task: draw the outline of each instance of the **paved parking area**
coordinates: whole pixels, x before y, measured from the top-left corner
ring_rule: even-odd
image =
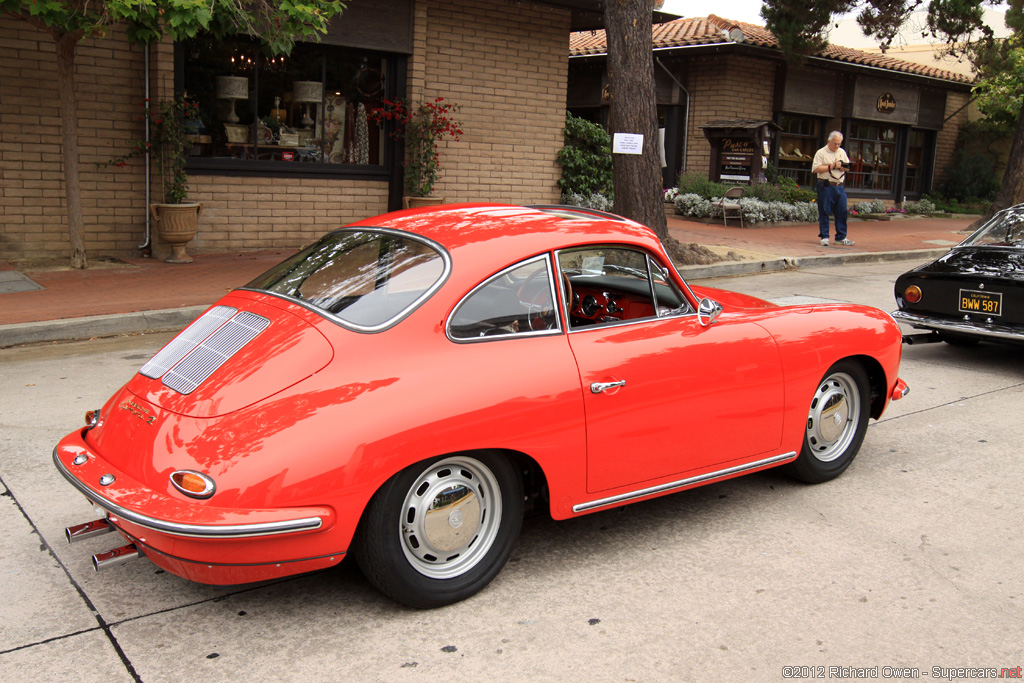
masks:
[[[328,572],[226,590],[189,583],[140,560],[96,574],[88,556],[118,544],[110,535],[67,546],[62,528],[92,518],[92,509],[56,472],[49,457],[56,440],[81,423],[84,411],[101,403],[169,337],[146,336],[0,350],[0,523],[6,531],[0,554],[5,599],[0,602],[0,680],[95,681],[406,681],[474,678],[493,681],[782,681],[788,677],[866,679],[842,674],[877,667],[877,679],[903,666],[931,679],[956,667],[1015,667],[1024,663],[1024,537],[1020,530],[1024,476],[1017,417],[1024,402],[1024,362],[1018,350],[983,344],[969,351],[940,344],[904,348],[903,373],[913,391],[870,428],[860,455],[843,477],[821,486],[799,485],[771,471],[564,522],[538,517],[528,520],[510,563],[487,590],[463,603],[428,612],[405,609],[374,592],[349,561]],[[715,280],[704,283],[773,298],[809,296],[891,306],[891,281],[910,264],[872,264]]]

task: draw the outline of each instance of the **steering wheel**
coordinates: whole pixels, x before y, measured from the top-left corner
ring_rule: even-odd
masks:
[[[550,292],[547,269],[536,272],[531,276],[518,288],[517,297],[527,310],[529,329],[534,330],[553,329],[556,325],[556,318],[550,304]]]

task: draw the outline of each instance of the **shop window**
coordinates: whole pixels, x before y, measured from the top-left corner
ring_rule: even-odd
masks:
[[[821,124],[819,119],[805,116],[781,115],[779,123],[782,129],[779,133],[778,161],[777,168],[780,176],[793,178],[800,186],[813,186],[816,178],[810,170],[814,154],[821,145]]]
[[[199,103],[202,122],[190,131],[192,143],[190,165],[196,167],[330,173],[377,170],[383,172],[389,138],[369,117],[369,112],[397,93],[389,92],[387,75],[394,57],[325,44],[297,43],[289,56],[267,56],[258,41],[245,37],[216,40],[209,37],[199,37],[179,44],[180,87]]]
[[[898,127],[890,125],[861,121],[851,121],[850,134],[844,141],[844,147],[851,161],[851,167],[847,174],[846,183],[847,188],[871,191],[884,191],[891,194],[894,188],[894,177]]]

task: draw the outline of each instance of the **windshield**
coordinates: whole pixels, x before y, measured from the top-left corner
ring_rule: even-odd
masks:
[[[394,324],[413,310],[440,286],[448,272],[448,258],[441,248],[423,238],[390,230],[362,228],[332,232],[314,244],[250,282],[246,287],[288,297],[328,315],[345,325],[361,331],[379,331]]]
[[[1024,205],[1019,205],[999,213],[961,244],[961,246],[976,246],[1013,247],[1024,250]]]

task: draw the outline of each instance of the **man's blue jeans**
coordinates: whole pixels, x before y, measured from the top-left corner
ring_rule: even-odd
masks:
[[[847,198],[844,185],[833,185],[827,182],[818,180],[817,185],[817,200],[819,220],[819,238],[828,238],[830,233],[829,222],[831,213],[835,215],[836,240],[840,241],[847,237],[847,223],[848,213]]]

